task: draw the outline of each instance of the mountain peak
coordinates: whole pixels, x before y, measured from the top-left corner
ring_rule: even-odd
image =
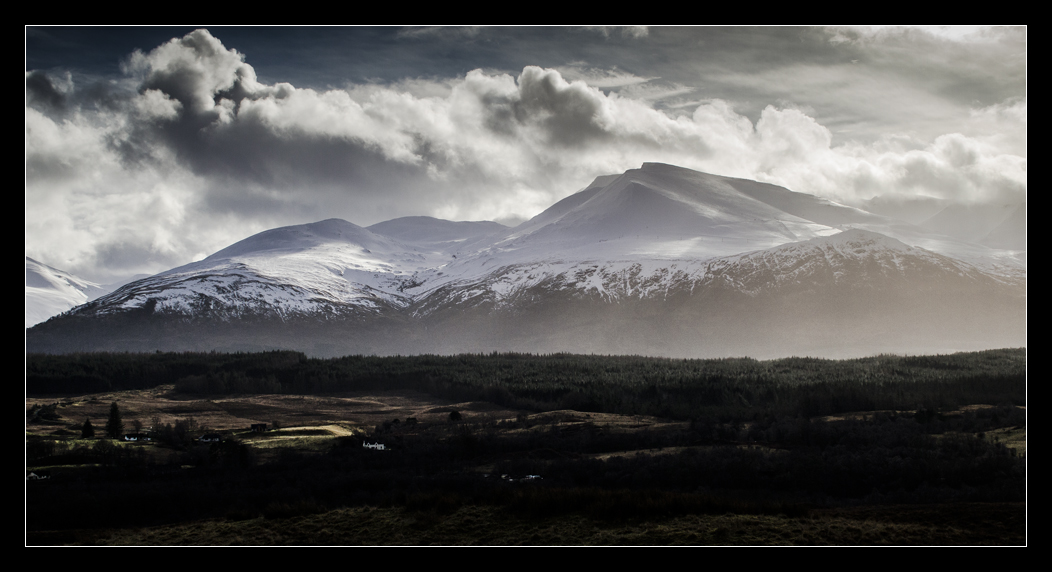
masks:
[[[793,192],[774,185],[714,175],[663,163],[647,162],[618,176],[600,177],[587,188],[564,199],[514,230],[505,243],[517,249],[533,244],[546,252],[576,250],[576,256],[603,258],[641,256],[655,257],[702,258],[725,255],[833,234],[843,225],[871,222],[877,217],[809,195]]]
[[[639,170],[645,172],[655,173],[666,172],[685,172],[695,174],[699,174],[710,175],[707,173],[678,166],[659,162],[644,162]]]
[[[205,259],[211,261],[265,252],[282,251],[294,252],[311,248],[322,244],[334,242],[347,242],[361,245],[378,240],[390,240],[375,235],[362,227],[341,219],[333,218],[311,223],[281,227],[264,231],[242,240],[213,254]]]

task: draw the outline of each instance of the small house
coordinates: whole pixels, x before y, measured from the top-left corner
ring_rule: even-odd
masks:
[[[363,447],[367,449],[380,450],[385,450],[384,444],[378,443],[373,443],[363,442]]]
[[[257,423],[251,425],[251,432],[265,432],[267,429],[267,423]]]

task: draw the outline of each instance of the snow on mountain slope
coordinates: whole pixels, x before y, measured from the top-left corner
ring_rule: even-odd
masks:
[[[349,310],[375,312],[385,308],[412,308],[415,315],[426,315],[436,308],[465,303],[503,306],[514,302],[519,293],[545,283],[552,288],[593,294],[609,301],[687,287],[704,279],[715,259],[828,236],[854,226],[897,231],[910,237],[920,231],[881,216],[768,184],[712,175],[663,164],[647,163],[619,176],[599,177],[589,187],[561,201],[518,227],[508,228],[495,223],[442,221],[428,217],[404,217],[365,228],[337,219],[265,231],[226,248],[201,261],[157,275],[99,301],[99,311],[119,311],[150,306],[157,311],[190,315],[203,312],[230,317],[242,315],[328,315]]]
[[[878,215],[766,183],[713,175],[665,164],[646,163],[615,178],[601,178],[582,191],[560,201],[535,218],[505,232],[491,248],[480,251],[478,257],[510,263],[540,260],[619,261],[635,259],[698,260],[730,255],[833,234],[853,228],[879,233],[919,247],[966,261],[990,272],[1026,277],[1026,253],[994,249],[977,243],[970,243],[893,218]],[[446,273],[470,261],[460,258]]]
[[[783,209],[790,201],[782,200],[769,204],[740,191],[731,184],[735,180],[661,164],[647,163],[640,169],[633,169],[604,185],[590,187],[561,201],[543,213],[506,233],[494,246],[504,252],[521,251],[521,257],[534,260],[543,252],[556,252],[558,257],[612,259],[629,257],[702,258],[734,253],[837,232],[833,226],[804,219]]]
[[[666,164],[646,163],[639,169],[630,170],[620,176],[599,178],[587,188],[559,202],[527,222],[497,235],[490,246],[479,250],[476,259],[499,260],[505,264],[542,260],[613,261],[636,259],[702,259],[730,255],[833,234],[849,228],[862,228],[891,236],[913,237],[925,234],[923,230],[898,221],[769,184],[702,173]],[[445,273],[471,262],[461,256]]]
[[[940,322],[966,334],[930,345],[933,350],[983,347],[987,330],[1011,344],[1025,343],[1025,252],[993,261],[989,248],[926,232],[920,227],[767,184],[701,173],[667,165],[649,163],[620,175],[603,177],[513,229],[495,223],[442,221],[428,217],[404,217],[365,228],[337,219],[270,230],[247,238],[204,259],[134,283],[70,312],[70,318],[113,317],[111,330],[161,332],[114,337],[103,347],[175,347],[293,347],[333,355],[354,352],[472,351],[476,350],[633,352],[690,356],[723,352],[814,351],[834,354],[841,339],[852,338],[852,352],[879,338],[883,350],[900,351],[942,336]],[[82,351],[90,345],[69,326],[49,322],[45,329],[55,342],[40,342],[41,351]],[[212,324],[204,338],[192,323]],[[183,328],[178,340],[167,333],[170,328]],[[791,345],[785,336],[812,341]],[[966,260],[945,254],[966,252]]]
[[[493,223],[450,222],[424,217],[406,217],[364,228],[336,219],[266,231],[225,248],[202,261],[168,271],[117,292],[96,304],[100,311],[120,311],[150,305],[156,311],[192,314],[204,312],[230,317],[249,314],[283,316],[338,313],[351,307],[377,312],[381,307],[405,308],[439,290],[451,291],[450,286],[491,283],[485,290],[498,302],[545,276],[582,276],[586,287],[611,298],[635,292],[621,277],[627,272],[673,276],[676,281],[699,271],[698,260],[836,232],[835,228],[806,220],[779,208],[807,201],[768,189],[760,201],[734,187],[735,180],[664,165],[648,164],[619,176],[598,178],[592,185],[512,230]],[[666,269],[671,259],[680,261],[670,274]],[[460,290],[458,297],[468,296],[471,289]],[[748,186],[753,195],[763,194]]]
[[[81,278],[64,271],[56,269],[26,257],[26,270],[25,327],[28,328],[53,316],[82,304],[109,291],[103,286]]]
[[[404,292],[423,302],[417,311],[425,314],[435,308],[469,300],[501,306],[512,294],[545,283],[557,288],[592,291],[609,300],[677,287],[698,279],[708,271],[708,260],[836,234],[854,227],[884,234],[984,263],[987,271],[999,269],[988,248],[929,234],[916,226],[768,184],[712,175],[663,164],[647,163],[620,176],[599,178],[585,189],[566,198],[525,223],[497,235],[473,255],[462,255],[442,267],[423,270]],[[1003,272],[1025,278],[1025,268],[1014,259],[999,263]],[[633,275],[649,286],[641,289],[631,286]]]
[[[208,314],[229,318],[249,315],[287,317],[302,315],[336,316],[351,311],[375,311],[384,306],[405,307],[410,300],[399,292],[403,282],[416,272],[443,263],[449,255],[408,245],[339,219],[330,219],[316,223],[274,229],[260,233],[221,250],[201,261],[189,264],[128,285],[93,304],[95,310],[103,313],[151,306],[154,311],[189,315]]]
[[[985,283],[1025,288],[1025,277],[991,274],[969,263],[907,245],[898,240],[874,232],[852,229],[837,234],[734,255],[700,259],[629,259],[618,261],[540,261],[502,266],[488,273],[440,283],[433,281],[431,289],[417,296],[416,314],[422,317],[442,308],[487,305],[497,309],[520,303],[523,293],[546,289],[613,302],[635,299],[662,299],[679,293],[714,287],[750,295],[787,288],[835,287],[848,281],[852,287],[875,289],[887,287],[892,284],[908,284],[930,290],[930,282],[937,277],[943,284],[949,276]]]
[[[969,263],[905,244],[898,240],[874,232],[853,229],[831,236],[783,245],[766,250],[717,259],[708,265],[706,280],[722,280],[738,291],[751,294],[790,285],[802,287],[828,287],[846,281],[859,287],[872,289],[887,288],[890,283],[911,283],[929,290],[932,284],[945,283],[945,277],[961,278],[968,281],[1017,286],[1021,282],[1017,278],[989,274]]]

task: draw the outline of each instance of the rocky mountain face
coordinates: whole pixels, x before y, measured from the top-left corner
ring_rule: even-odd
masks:
[[[912,224],[768,184],[711,175],[667,165],[649,163],[618,176],[604,177],[517,227],[410,217],[363,228],[338,219],[262,232],[199,261],[130,284],[27,331],[27,351],[260,350],[286,348],[317,355],[489,352],[496,351],[638,354],[684,357],[812,355],[839,358],[884,352],[925,353],[1026,345],[1026,254],[961,242]]]

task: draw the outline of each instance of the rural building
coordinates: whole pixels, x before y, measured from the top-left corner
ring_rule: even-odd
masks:
[[[363,447],[369,449],[380,450],[384,450],[385,448],[384,444],[378,443],[373,443],[363,442]]]

